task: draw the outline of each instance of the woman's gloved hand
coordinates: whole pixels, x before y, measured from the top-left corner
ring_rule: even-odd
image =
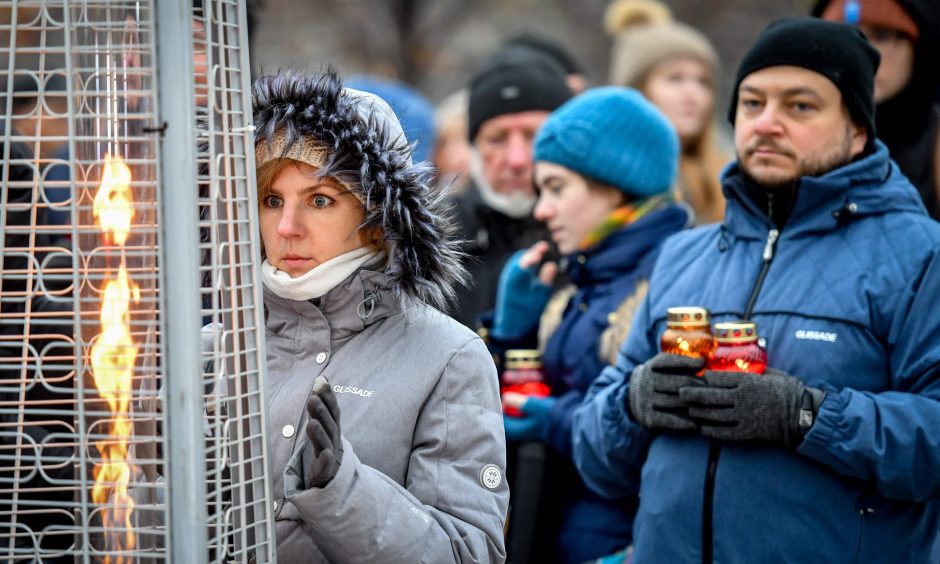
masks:
[[[553,262],[549,262],[538,268],[540,262],[550,247],[546,241],[540,241],[528,249],[515,253],[505,265],[500,275],[492,333],[495,338],[505,340],[516,339],[524,336],[536,328],[541,314],[552,294],[551,285],[557,273],[557,265]]]
[[[551,413],[557,400],[555,397],[518,396],[525,399],[516,405],[522,415],[518,417],[504,415],[504,420],[506,439],[510,441],[547,441],[551,423]]]
[[[303,459],[303,474],[305,483],[308,488],[320,488],[326,486],[336,474],[341,464],[343,453],[340,425],[340,412],[337,400],[327,379],[322,376],[318,376],[306,404],[309,420],[306,427],[306,433],[309,443],[306,447]]]

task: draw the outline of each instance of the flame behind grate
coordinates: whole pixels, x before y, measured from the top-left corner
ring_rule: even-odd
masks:
[[[95,484],[92,493],[93,502],[106,507],[102,513],[103,527],[107,536],[106,545],[119,553],[115,563],[122,564],[127,561],[120,553],[134,549],[135,539],[131,519],[135,501],[128,495],[128,487],[133,471],[128,454],[133,425],[129,416],[133,386],[133,375],[138,349],[132,338],[130,328],[130,303],[140,301],[140,288],[128,277],[124,249],[134,216],[132,195],[130,189],[131,173],[121,158],[108,155],[105,160],[101,186],[94,200],[94,215],[106,241],[120,247],[119,265],[116,278],[107,281],[104,287],[100,319],[101,330],[91,350],[91,361],[95,384],[110,409],[112,418],[108,427],[108,438],[96,444],[103,460],[94,469]],[[112,558],[108,554],[104,561],[109,564]]]

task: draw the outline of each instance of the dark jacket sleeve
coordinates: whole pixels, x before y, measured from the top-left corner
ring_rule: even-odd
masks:
[[[575,410],[583,401],[584,393],[577,389],[569,391],[558,397],[551,414],[551,424],[548,435],[547,442],[554,450],[569,457],[572,453],[572,421]]]
[[[638,494],[640,474],[652,437],[650,433],[631,419],[625,409],[630,375],[634,367],[657,353],[657,347],[649,331],[649,297],[637,311],[632,330],[619,355],[616,365],[605,368],[589,389],[585,399],[572,415],[572,454],[574,462],[587,486],[603,497],[616,498]]]

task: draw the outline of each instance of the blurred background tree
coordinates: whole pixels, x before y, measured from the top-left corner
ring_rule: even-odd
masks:
[[[255,71],[273,70],[289,65],[315,70],[330,62],[345,74],[369,73],[398,78],[415,86],[435,102],[464,86],[478,64],[505,40],[521,32],[537,32],[562,43],[584,68],[592,84],[605,83],[611,40],[603,30],[602,19],[608,0],[264,0],[258,13],[253,45]],[[723,65],[719,96],[719,107],[727,100],[733,71],[748,46],[769,21],[779,17],[809,14],[812,0],[665,0],[675,18],[703,31],[717,47]]]

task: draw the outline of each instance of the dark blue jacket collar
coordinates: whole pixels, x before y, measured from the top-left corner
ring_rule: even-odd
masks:
[[[857,160],[817,177],[804,177],[800,179],[800,189],[791,215],[785,230],[788,236],[816,232],[834,230],[845,222],[864,216],[899,211],[926,211],[917,192],[889,156],[887,146],[876,140],[874,152],[863,159]],[[737,237],[763,239],[771,226],[765,212],[758,207],[747,194],[746,180],[735,161],[722,172],[722,186],[727,202],[724,226]]]

